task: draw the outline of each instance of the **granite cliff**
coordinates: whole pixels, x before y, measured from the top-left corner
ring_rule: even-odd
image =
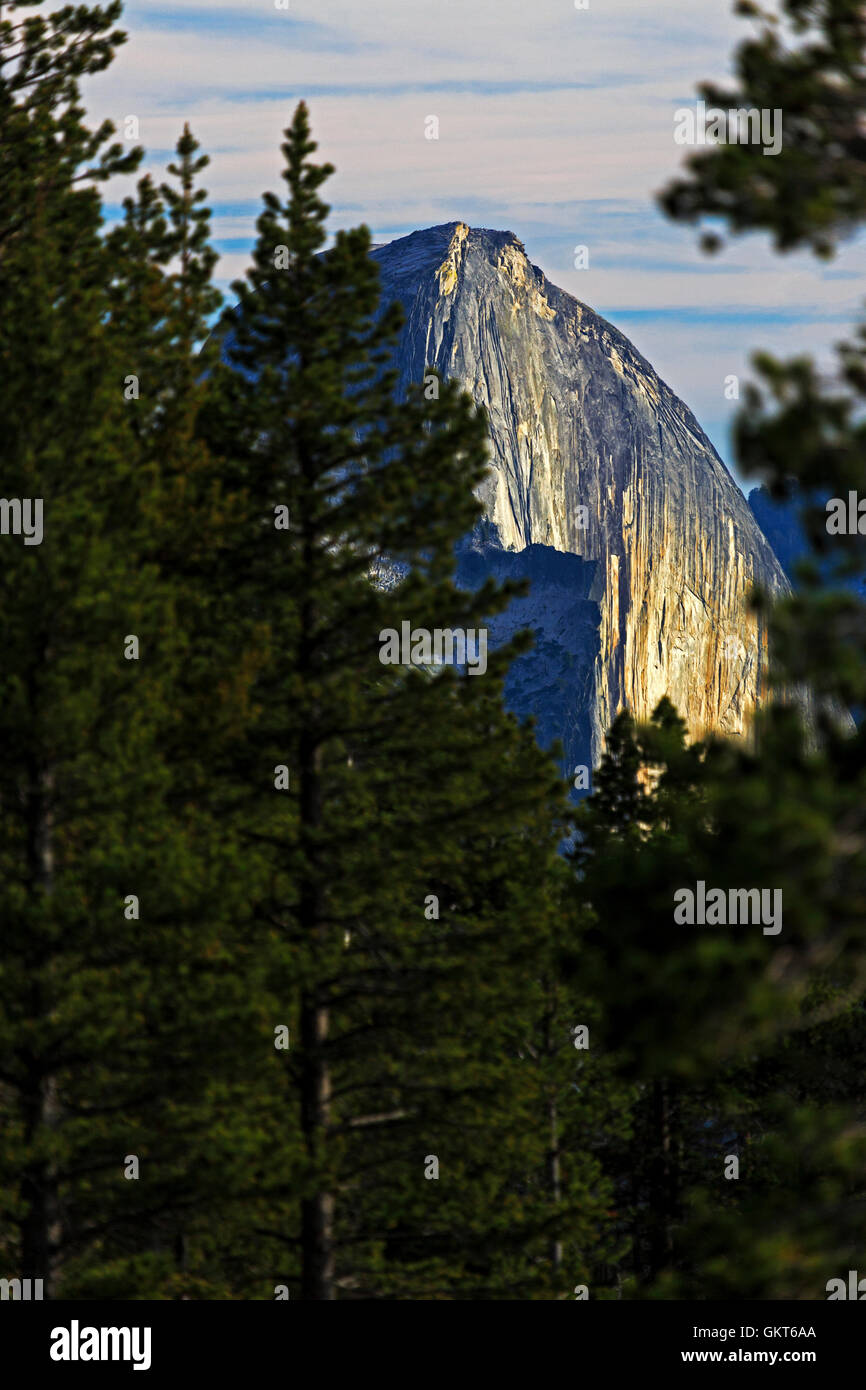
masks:
[[[598,762],[606,729],[623,704],[644,718],[667,693],[696,737],[711,729],[741,735],[762,695],[766,668],[766,633],[746,601],[755,582],[774,593],[788,588],[787,581],[747,502],[693,416],[625,337],[592,310],[548,281],[513,234],[451,223],[411,234],[373,251],[380,267],[385,300],[400,299],[407,315],[397,357],[401,390],[422,380],[430,367],[460,380],[489,414],[492,472],[482,494],[486,520],[460,551],[460,583],[475,585],[488,573],[529,576],[531,595],[490,625],[494,642],[516,626],[535,630],[536,648],[514,665],[507,689],[509,704],[519,713],[536,715],[540,742],[563,739],[566,768]]]

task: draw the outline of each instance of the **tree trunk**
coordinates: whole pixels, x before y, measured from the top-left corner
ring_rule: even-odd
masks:
[[[558,1137],[558,1117],[555,1097],[551,1096],[548,1102],[548,1115],[550,1146],[548,1158],[548,1185],[553,1204],[558,1205],[561,1199],[560,1155]],[[563,1258],[563,1245],[557,1234],[553,1236],[550,1248],[550,1257],[553,1270],[557,1272],[561,1269]]]
[[[548,1189],[554,1208],[561,1202],[561,1175],[556,1092],[554,1088],[548,1096],[547,1109],[549,1144],[547,1163],[547,1177]],[[556,987],[548,984],[549,1007],[544,1016],[544,1055],[553,1065],[556,1055],[556,1040],[554,1036],[553,1024],[556,1013]],[[560,1271],[563,1259],[563,1246],[557,1232],[553,1235],[550,1245],[550,1256],[552,1268],[556,1274]]]
[[[651,1202],[650,1274],[653,1279],[672,1261],[673,1251],[674,1177],[672,1164],[670,1102],[668,1083],[663,1080],[653,1082],[652,1096],[654,1141],[657,1147],[653,1171]]]
[[[55,1167],[49,1159],[26,1162],[21,1182],[21,1196],[27,1208],[21,1224],[21,1277],[43,1280],[43,1297],[50,1299],[54,1293],[57,1254],[60,1236],[58,1189]],[[54,1078],[31,1073],[23,1100],[25,1127],[25,1141],[28,1147],[40,1141],[46,1131],[56,1128],[59,1112]]]
[[[20,1191],[26,1208],[20,1226],[22,1277],[42,1279],[45,1298],[53,1297],[57,1254],[61,1237],[59,1214],[59,1189],[56,1165],[50,1155],[25,1159]],[[37,974],[31,984],[29,1006],[30,1020],[36,1028],[37,1040],[26,1059],[20,1100],[26,1149],[32,1153],[59,1124],[60,1112],[56,1078],[52,1074],[51,1060],[38,1051],[41,1021],[50,1006],[44,998],[40,980]],[[54,889],[53,802],[54,779],[52,772],[33,769],[27,799],[29,878],[32,890],[47,906]],[[45,963],[39,956],[34,962],[37,970]]]
[[[331,1086],[329,1070],[322,1051],[328,1028],[328,1010],[313,1004],[302,1009],[301,1042],[303,1050],[303,1064],[301,1088],[302,1125],[308,1157],[314,1166],[323,1157],[329,1119]],[[335,1262],[333,1232],[335,1203],[333,1194],[325,1190],[319,1190],[302,1202],[302,1228],[301,1237],[302,1265],[301,1298],[329,1302],[335,1298]]]
[[[306,1151],[318,1190],[301,1201],[301,1298],[329,1302],[335,1299],[334,1194],[324,1188],[324,1178],[317,1170],[325,1159],[331,1108],[331,1079],[326,1050],[330,1012],[320,999],[315,982],[301,1005],[300,1033],[301,1049],[301,1123]],[[307,847],[307,871],[299,893],[299,923],[302,939],[315,949],[324,939],[327,928],[323,922],[321,876],[315,833],[321,821],[321,748],[312,720],[301,736],[299,753],[300,773],[299,802],[301,836],[311,832]],[[303,629],[306,638],[313,629],[312,607],[304,606]],[[302,643],[301,661],[305,667],[309,660],[309,649]]]

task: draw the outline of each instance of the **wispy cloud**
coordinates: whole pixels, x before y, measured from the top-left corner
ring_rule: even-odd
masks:
[[[123,20],[132,37],[108,72],[86,83],[93,117],[139,116],[142,143],[152,152],[168,152],[187,119],[213,159],[207,177],[221,252],[220,279],[224,285],[244,271],[263,189],[279,187],[281,133],[298,98],[309,98],[320,155],[338,168],[327,190],[334,227],[365,221],[381,242],[420,226],[454,220],[513,230],[551,279],[619,324],[720,439],[732,407],[719,396],[727,374],[745,372],[751,347],[825,351],[858,308],[853,282],[866,272],[863,242],[848,247],[829,270],[802,256],[777,258],[762,238],[745,239],[717,260],[700,255],[692,230],[670,225],[656,210],[653,194],[675,174],[684,151],[673,142],[674,110],[693,99],[697,81],[725,79],[734,42],[748,30],[727,5],[683,0],[591,0],[587,11],[568,0],[352,0],[291,0],[287,11],[270,0],[131,0]],[[574,269],[574,247],[588,245],[590,269]],[[425,120],[438,117],[439,140],[425,139]],[[150,158],[160,176],[165,153]]]

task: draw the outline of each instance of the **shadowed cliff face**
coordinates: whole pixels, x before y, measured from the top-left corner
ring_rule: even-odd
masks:
[[[506,692],[513,709],[538,716],[540,743],[562,737],[566,766],[598,762],[605,731],[623,704],[644,718],[667,693],[696,737],[711,729],[740,735],[761,695],[766,661],[766,634],[745,603],[753,583],[773,592],[788,589],[785,576],[746,501],[694,418],[623,335],[593,311],[548,282],[513,235],[452,223],[412,234],[374,252],[382,273],[384,298],[401,300],[407,315],[398,356],[401,390],[422,380],[429,365],[460,380],[490,415],[492,473],[482,492],[488,526],[461,552],[460,581],[472,586],[488,573],[531,576],[532,595],[491,625],[494,639],[521,625],[536,630],[536,650],[516,663]]]

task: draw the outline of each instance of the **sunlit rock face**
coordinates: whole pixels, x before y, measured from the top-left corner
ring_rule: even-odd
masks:
[[[460,582],[473,586],[489,573],[530,576],[531,596],[491,625],[496,639],[515,627],[533,627],[536,649],[515,664],[506,692],[512,709],[537,716],[540,743],[562,739],[565,766],[598,763],[606,730],[621,706],[644,718],[667,693],[696,737],[709,730],[742,735],[764,687],[767,651],[763,624],[746,608],[749,591],[756,582],[771,592],[787,589],[785,576],[743,496],[695,419],[624,336],[586,306],[547,281],[514,235],[452,223],[418,232],[375,250],[386,299],[400,299],[407,315],[398,356],[402,390],[422,380],[428,367],[460,380],[489,414],[493,470],[482,492],[487,522],[460,553]]]

